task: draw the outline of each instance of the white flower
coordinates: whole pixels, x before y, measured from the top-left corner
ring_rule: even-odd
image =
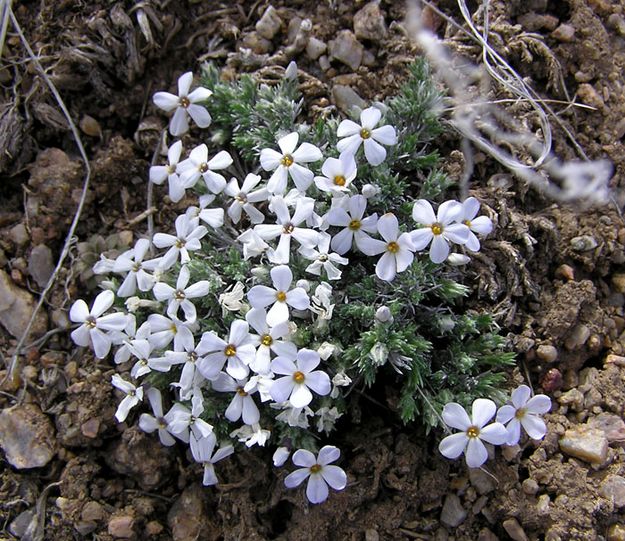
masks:
[[[302,349],[298,352],[296,362],[286,357],[278,357],[271,362],[271,370],[276,374],[285,375],[285,377],[276,379],[270,389],[271,396],[277,402],[289,401],[294,408],[301,408],[307,406],[314,399],[310,389],[322,396],[329,394],[331,389],[330,377],[324,372],[312,370],[320,364],[320,356],[315,350]]]
[[[264,241],[257,232],[252,229],[250,229],[243,232],[237,239],[237,240],[243,244],[243,255],[245,260],[262,254],[271,247]]]
[[[188,323],[193,323],[197,317],[197,312],[195,306],[189,299],[206,296],[210,289],[210,285],[209,281],[205,280],[200,281],[187,287],[190,277],[190,272],[187,266],[183,265],[180,270],[175,289],[162,281],[154,285],[153,293],[156,299],[160,301],[168,300],[167,315],[172,318],[176,318],[181,308]]]
[[[192,149],[188,158],[179,164],[180,178],[185,188],[189,188],[194,186],[200,178],[203,178],[207,187],[211,192],[216,194],[222,192],[226,185],[226,179],[221,175],[213,171],[225,169],[231,165],[233,161],[231,155],[226,151],[221,151],[208,161],[208,148],[204,143]]]
[[[335,304],[332,304],[332,286],[325,282],[321,282],[315,289],[315,293],[311,300],[310,310],[317,315],[320,320],[330,320],[332,317]]]
[[[285,487],[292,488],[299,486],[305,479],[309,478],[306,491],[306,495],[309,501],[314,504],[321,503],[327,499],[329,494],[328,485],[337,490],[342,490],[346,487],[347,479],[345,472],[339,467],[331,464],[340,458],[340,449],[328,445],[321,448],[317,457],[308,450],[300,449],[294,453],[292,459],[294,464],[302,467],[289,474],[285,479]]]
[[[513,445],[519,442],[521,425],[531,438],[535,440],[543,439],[548,429],[540,415],[548,412],[551,408],[551,402],[550,398],[542,394],[536,395],[532,397],[530,388],[524,384],[515,389],[512,393],[511,399],[512,405],[505,405],[501,407],[497,413],[496,421],[505,424],[509,435],[508,445]]]
[[[230,422],[235,422],[242,418],[243,422],[248,425],[252,425],[259,422],[260,417],[260,413],[251,395],[256,390],[254,385],[253,389],[246,390],[247,380],[236,380],[227,374],[222,372],[212,382],[212,387],[219,392],[233,392],[234,395],[224,415]]]
[[[224,293],[220,294],[218,298],[218,303],[222,308],[222,312],[224,315],[228,312],[236,312],[241,310],[244,306],[243,299],[245,295],[245,287],[243,283],[238,281],[233,285],[229,286]]]
[[[325,192],[339,193],[348,191],[351,184],[355,178],[357,173],[357,167],[353,154],[347,153],[343,153],[337,158],[327,158],[322,166],[322,172],[323,176],[318,176],[314,178],[317,188]]]
[[[150,182],[160,185],[166,180],[168,180],[169,196],[173,202],[178,202],[185,196],[185,189],[183,183],[180,178],[178,167],[182,150],[182,141],[177,141],[169,147],[167,155],[168,159],[166,165],[151,166],[149,172],[149,178]]]
[[[141,338],[146,338],[150,335],[151,331],[147,322],[145,322],[137,331],[136,324],[136,319],[134,315],[128,313],[126,327],[121,331],[111,331],[109,335],[112,345],[116,345],[119,346],[116,351],[114,357],[115,364],[119,364],[127,362],[131,358],[131,353],[126,344],[133,339],[139,334]]]
[[[341,256],[336,253],[330,252],[330,246],[331,236],[326,233],[320,233],[320,240],[317,248],[300,247],[299,251],[306,259],[314,261],[306,267],[306,271],[315,275],[320,276],[323,270],[326,274],[329,280],[340,280],[342,272],[334,265],[345,265],[349,263],[348,259]]]
[[[121,378],[118,374],[114,374],[111,381],[112,385],[126,394],[119,405],[115,414],[116,419],[120,422],[124,422],[127,417],[130,410],[141,402],[143,398],[143,387],[136,387],[131,383]]]
[[[322,360],[326,360],[335,353],[339,353],[339,348],[335,345],[328,342],[324,342],[317,348],[317,352],[319,353]]]
[[[449,403],[445,405],[442,415],[444,422],[451,427],[462,431],[446,437],[439,443],[439,451],[446,457],[452,459],[458,458],[464,451],[467,465],[471,468],[476,468],[485,463],[488,458],[488,452],[482,440],[495,445],[501,445],[507,442],[509,435],[503,424],[496,422],[486,425],[495,416],[496,408],[494,401],[487,399],[476,399],[472,405],[472,418],[470,418],[465,410],[459,403]]]
[[[391,310],[387,306],[383,305],[378,308],[375,313],[375,318],[376,322],[383,323],[392,323],[394,319]]]
[[[292,217],[284,199],[280,196],[274,196],[271,201],[271,210],[276,214],[277,224],[259,224],[254,227],[254,231],[264,240],[269,240],[279,236],[280,238],[277,248],[268,250],[268,258],[272,263],[285,264],[290,261],[290,253],[291,237],[295,238],[302,246],[311,247],[317,243],[319,236],[318,232],[300,226],[312,212],[314,207],[313,201],[307,198],[298,200],[295,211]]]
[[[169,128],[172,135],[177,136],[185,134],[189,130],[188,119],[189,115],[200,128],[207,128],[211,122],[211,118],[206,108],[197,104],[208,99],[212,94],[211,90],[201,87],[196,88],[193,92],[189,93],[190,88],[193,81],[193,76],[192,72],[187,72],[178,79],[178,96],[167,92],[159,92],[155,93],[153,100],[156,106],[169,113],[175,109],[175,112],[171,119]]]
[[[312,182],[314,173],[300,164],[319,161],[322,157],[321,150],[309,143],[304,143],[296,150],[299,137],[297,131],[280,138],[277,142],[281,152],[270,149],[261,149],[260,158],[261,165],[265,171],[274,171],[267,184],[267,188],[271,194],[284,194],[287,185],[288,175],[292,178],[298,190],[305,192]]]
[[[169,345],[173,339],[175,351],[186,351],[193,350],[194,344],[193,332],[188,324],[175,318],[171,319],[159,314],[151,314],[148,318],[148,323],[150,324],[151,334],[148,339],[155,349],[163,349]]]
[[[254,424],[252,425],[246,425],[230,433],[230,437],[236,437],[238,441],[244,443],[248,448],[254,446],[252,445],[264,446],[271,434],[270,430],[262,429],[259,424]]]
[[[243,320],[234,320],[231,325],[228,340],[223,340],[213,332],[204,332],[197,350],[203,357],[197,361],[197,368],[206,379],[213,380],[218,376],[227,360],[226,372],[236,379],[245,379],[249,373],[249,364],[254,361],[256,352],[250,336],[248,323]]]
[[[281,467],[286,461],[290,455],[290,451],[288,447],[281,446],[277,448],[272,457],[273,463],[275,467]]]
[[[288,321],[289,317],[289,306],[298,310],[305,310],[309,308],[310,304],[310,300],[307,294],[303,288],[296,288],[289,290],[294,277],[289,267],[285,265],[281,265],[271,269],[270,273],[274,288],[262,285],[258,285],[251,288],[247,295],[249,302],[253,308],[263,309],[270,305],[274,305],[269,310],[267,316],[267,322],[269,326],[274,327],[280,323]]]
[[[115,261],[112,270],[116,273],[128,273],[117,291],[117,295],[121,297],[128,297],[135,294],[137,287],[141,292],[149,291],[154,284],[154,277],[147,272],[153,272],[159,262],[158,259],[146,261],[144,259],[150,247],[150,242],[146,239],[139,239],[133,248],[120,255]]]
[[[291,342],[280,340],[289,336],[289,328],[287,322],[283,322],[271,327],[267,323],[267,314],[264,309],[253,308],[246,314],[245,318],[254,330],[258,333],[256,354],[254,362],[250,364],[251,369],[258,374],[268,374],[270,371],[271,352],[273,351],[277,356],[285,356],[293,359],[297,354],[297,347]]]
[[[175,444],[175,440],[170,433],[168,423],[163,414],[162,399],[160,391],[155,388],[148,388],[145,392],[153,411],[154,415],[144,413],[140,415],[139,424],[140,429],[147,433],[151,433],[157,430],[161,443],[166,446],[171,446]]]
[[[195,435],[191,435],[190,442],[191,453],[196,461],[204,466],[203,485],[208,486],[218,484],[218,480],[215,474],[214,468],[214,464],[223,459],[231,455],[234,451],[232,445],[227,445],[219,449],[213,454],[214,449],[216,445],[216,437],[213,433],[204,438],[196,438]]]
[[[190,430],[197,440],[203,438],[210,436],[213,432],[213,427],[208,423],[199,417],[204,412],[203,401],[201,394],[196,394],[191,398],[192,408],[191,412],[183,405],[179,403],[174,404],[165,417],[170,428],[169,431],[184,442],[189,442]]]
[[[467,264],[471,259],[464,254],[456,253],[450,253],[447,259],[447,263],[453,266],[462,266]]]
[[[151,369],[149,361],[153,350],[153,346],[148,339],[151,333],[150,327],[147,323],[142,325],[134,339],[128,341],[125,345],[128,350],[137,360],[131,370],[131,376],[136,379],[150,372]]]
[[[70,320],[82,324],[71,333],[71,337],[78,346],[92,346],[97,358],[103,358],[109,353],[112,341],[106,331],[123,331],[127,324],[127,315],[118,312],[106,315],[101,315],[112,306],[115,297],[112,291],[108,290],[100,293],[95,299],[91,311],[83,299],[79,299],[73,304],[69,314]]]
[[[268,200],[269,192],[265,187],[251,192],[259,183],[262,180],[260,176],[250,173],[246,177],[240,189],[236,178],[232,178],[223,192],[234,199],[230,205],[227,212],[233,223],[235,224],[239,223],[243,211],[247,214],[252,224],[262,223],[264,219],[263,213],[256,209],[252,203],[256,203]]]
[[[390,282],[394,279],[397,273],[405,271],[412,263],[414,259],[414,248],[410,233],[404,233],[400,234],[398,221],[395,215],[391,213],[387,213],[380,218],[377,223],[377,228],[384,241],[370,238],[362,240],[363,245],[368,252],[372,254],[384,252],[376,266],[376,275],[382,280]]]
[[[470,230],[468,239],[465,245],[467,249],[476,252],[480,250],[480,243],[475,233],[482,235],[487,235],[492,232],[493,226],[492,222],[487,216],[481,216],[476,218],[480,205],[479,201],[473,197],[468,197],[462,204],[462,212],[458,220],[460,222],[467,226]]]
[[[345,228],[332,238],[331,244],[331,248],[341,255],[350,250],[354,239],[359,250],[367,255],[375,255],[367,252],[368,246],[365,241],[371,238],[365,233],[377,233],[376,227],[378,218],[376,213],[363,219],[364,213],[366,209],[367,201],[365,197],[361,195],[356,195],[349,198],[347,205],[347,210],[339,206],[334,206],[330,209],[325,218],[328,224]]]
[[[363,186],[361,190],[362,195],[368,199],[374,197],[380,192],[380,188],[378,186],[371,184],[368,183]]]
[[[200,239],[207,234],[207,227],[199,225],[198,218],[192,219],[184,214],[177,217],[175,223],[176,235],[161,233],[155,234],[153,240],[154,245],[159,248],[169,248],[158,265],[163,269],[168,269],[172,267],[180,255],[180,263],[184,265],[190,261],[190,257],[189,252],[199,250],[201,247]]]
[[[166,351],[163,357],[149,359],[149,365],[152,369],[163,372],[169,372],[172,366],[183,364],[179,382],[171,385],[180,388],[180,395],[181,399],[186,400],[189,398],[197,375],[197,361],[202,358],[201,354],[198,350],[200,346],[195,347],[194,341],[192,337],[191,343],[184,343],[184,351]]]
[[[315,412],[315,415],[318,417],[317,422],[317,432],[324,432],[328,434],[333,430],[336,422],[343,414],[339,412],[337,408],[335,407],[330,408],[325,405]]]
[[[415,221],[425,227],[416,230],[411,233],[415,251],[423,250],[431,242],[429,256],[432,262],[441,263],[446,260],[449,254],[449,242],[464,244],[468,241],[470,231],[467,226],[456,222],[462,214],[462,205],[456,201],[446,201],[439,206],[436,216],[431,205],[427,200],[421,199],[416,201],[413,207],[412,216]]]
[[[224,222],[224,210],[221,208],[207,208],[215,199],[215,195],[211,194],[205,194],[199,197],[199,207],[192,206],[188,208],[185,214],[189,216],[190,219],[197,218],[213,228],[217,228],[222,226]]]
[[[352,383],[352,379],[343,372],[338,372],[332,379],[332,389],[330,395],[330,397],[334,399],[338,398],[340,394],[339,387],[348,386]]]
[[[386,157],[386,149],[381,145],[395,145],[397,142],[396,132],[393,126],[387,125],[375,128],[381,117],[381,111],[373,106],[362,111],[360,117],[361,125],[347,119],[342,121],[339,126],[337,132],[337,137],[342,138],[337,144],[337,148],[341,153],[346,152],[355,155],[358,150],[360,145],[364,143],[364,150],[365,156],[370,165],[376,166],[382,163]]]

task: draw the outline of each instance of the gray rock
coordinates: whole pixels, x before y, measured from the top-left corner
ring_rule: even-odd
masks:
[[[356,107],[362,109],[366,108],[366,102],[350,87],[343,85],[334,85],[332,89],[332,94],[333,100],[338,109],[346,113],[350,113],[353,108]]]
[[[477,541],[499,541],[499,539],[492,531],[487,528],[483,528],[479,533],[478,536]]]
[[[538,484],[534,479],[528,478],[529,479],[525,479],[522,483],[522,489],[525,494],[530,495],[534,495],[538,492],[539,488]]]
[[[600,495],[609,500],[613,501],[615,506],[619,508],[625,506],[625,478],[617,475],[608,475],[603,481],[600,486],[599,491]]]
[[[595,238],[586,234],[581,236],[575,237],[570,240],[570,244],[573,250],[580,252],[588,251],[597,248],[598,244]]]
[[[276,9],[273,6],[269,5],[259,20],[256,24],[256,31],[264,38],[271,40],[277,34],[281,27],[282,20]]]
[[[608,441],[603,431],[585,426],[581,426],[576,429],[567,430],[564,435],[559,441],[560,449],[567,454],[590,463],[598,464],[602,464],[607,460],[608,446]]]
[[[459,497],[455,494],[448,494],[445,499],[442,510],[440,521],[446,526],[454,528],[460,525],[467,517],[467,512],[463,507]]]
[[[30,239],[27,229],[23,223],[19,223],[9,230],[9,237],[16,245],[21,246],[26,244]]]
[[[174,541],[194,541],[198,539],[207,526],[206,511],[204,508],[204,494],[201,487],[196,483],[184,490],[180,497],[176,501],[171,508],[167,517],[168,524]]]
[[[331,68],[331,64],[329,59],[327,55],[322,55],[319,59],[319,65],[320,67],[324,72],[329,70]]]
[[[489,493],[496,488],[496,480],[490,475],[478,468],[469,468],[469,479],[472,485],[477,491],[480,495]]]
[[[362,61],[364,48],[351,31],[347,30],[342,30],[337,35],[335,39],[329,42],[329,54],[330,58],[338,61],[348,66],[356,72]]]
[[[108,527],[108,533],[114,538],[123,539],[127,539],[135,536],[133,529],[135,521],[134,517],[127,515],[123,515],[121,516],[114,516],[109,520]]]
[[[260,54],[264,54],[269,52],[273,49],[273,45],[271,41],[263,37],[257,32],[250,32],[244,36],[241,42],[242,47],[251,49],[255,53]]]
[[[353,22],[354,28],[354,32],[357,38],[368,40],[375,42],[379,42],[385,38],[387,34],[387,30],[384,15],[379,6],[379,2],[371,2],[358,11],[354,16]]]
[[[28,267],[29,273],[33,278],[39,287],[44,287],[47,283],[54,270],[54,262],[52,252],[49,247],[43,244],[40,244],[31,251],[29,258]]]
[[[587,424],[590,428],[594,428],[602,431],[607,439],[609,443],[625,441],[625,423],[620,416],[613,414],[604,412],[597,415],[597,416],[590,419]]]
[[[582,324],[577,324],[573,329],[568,336],[565,341],[565,347],[570,351],[576,350],[582,346],[587,342],[589,338],[591,333],[590,329],[586,325]]]
[[[0,270],[0,322],[10,334],[17,338],[21,337],[29,321],[35,306],[35,301],[31,294],[15,285],[9,276],[5,271]],[[39,311],[32,328],[31,333],[33,335],[39,336],[43,334],[47,331],[47,317],[44,311]]]
[[[551,33],[552,37],[557,40],[563,42],[570,42],[574,39],[575,33],[575,29],[573,26],[566,24],[562,24]]]
[[[42,413],[38,406],[34,404],[24,404],[3,410],[0,414],[0,446],[4,451],[8,462],[17,469],[27,469],[45,466],[52,458],[56,452],[56,442],[54,428],[48,417]]]
[[[321,55],[325,53],[327,49],[327,44],[321,40],[318,39],[314,37],[310,37],[306,46],[306,52],[309,58],[313,60],[318,59]]]
[[[550,363],[556,361],[558,357],[558,352],[557,348],[552,345],[544,344],[537,347],[536,353],[537,357],[541,360]]]
[[[510,518],[503,521],[503,526],[506,531],[513,541],[528,541],[528,537],[519,523],[515,518]]]

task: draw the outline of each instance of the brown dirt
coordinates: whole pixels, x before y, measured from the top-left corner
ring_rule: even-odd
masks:
[[[625,524],[625,514],[599,489],[608,475],[625,476],[625,453],[620,432],[612,438],[607,463],[595,467],[562,453],[557,440],[568,429],[607,419],[613,430],[623,430],[625,364],[612,355],[625,355],[625,252],[625,225],[615,206],[594,210],[553,204],[511,178],[501,184],[502,170],[488,160],[479,161],[472,187],[491,209],[498,225],[466,283],[475,283],[473,305],[497,312],[520,358],[512,379],[529,375],[537,391],[542,388],[554,398],[554,411],[548,416],[549,434],[543,443],[527,443],[487,463],[488,473],[468,471],[461,462],[451,464],[436,452],[436,436],[424,437],[414,425],[403,428],[376,408],[340,436],[349,487],[322,506],[308,506],[302,493],[283,489],[284,472],[272,471],[269,451],[240,453],[223,464],[217,489],[202,489],[199,469],[178,449],[167,449],[129,424],[116,425],[113,418],[116,399],[109,383],[112,367],[73,347],[66,331],[54,333],[28,351],[22,360],[20,380],[0,393],[0,407],[13,405],[12,393],[36,405],[55,423],[56,457],[44,468],[18,471],[7,465],[0,474],[0,511],[5,537],[36,510],[42,539],[110,539],[124,530],[135,539],[368,539],[488,540],[509,538],[510,519],[515,519],[530,539],[565,540],[619,539],[617,524]],[[145,210],[147,168],[164,121],[151,107],[152,92],[169,87],[184,70],[195,69],[202,54],[224,65],[225,76],[259,69],[268,59],[240,52],[268,2],[146,2],[153,42],[141,32],[134,3],[67,2],[16,4],[16,16],[75,118],[80,124],[93,171],[92,185],[77,235],[80,240],[47,302],[51,330],[67,328],[66,312],[71,299],[82,295],[93,279],[88,270],[103,249],[120,250],[132,242],[132,230],[145,231],[145,221],[132,221]],[[571,108],[561,115],[591,159],[607,156],[615,165],[614,188],[622,186],[625,167],[624,120],[625,17],[621,3],[598,0],[499,2],[491,2],[502,54],[548,98],[563,99],[566,90],[597,110]],[[45,243],[57,258],[82,187],[83,168],[67,125],[41,79],[27,60],[16,35],[9,33],[0,79],[4,104],[0,112],[0,174],[0,262],[16,284],[35,295],[40,291],[27,266],[34,247]],[[347,84],[369,101],[394,93],[415,51],[397,23],[404,17],[403,3],[384,1],[380,4],[390,29],[382,43],[364,42],[374,60],[355,71],[335,63],[327,72],[301,52],[294,57],[303,71],[309,115],[331,104],[332,84]],[[313,21],[312,35],[327,42],[341,29],[352,29],[353,16],[364,2],[317,3],[273,1],[284,21],[308,17]],[[458,498],[468,515],[456,529],[441,524],[442,504]],[[155,220],[164,227],[185,204],[171,205],[157,189]],[[5,360],[12,355],[17,341],[1,328],[0,341]],[[526,31],[539,33],[546,47],[534,50],[523,46]],[[556,133],[556,149],[564,158],[576,155],[562,133]],[[549,363],[536,353],[540,345],[555,345],[559,357]],[[286,23],[271,45],[271,55],[285,49],[287,34]],[[597,247],[580,252],[572,239],[585,235],[594,238]],[[575,32],[571,41],[563,41],[555,27],[571,24]],[[446,36],[446,23],[431,15],[431,26]],[[448,0],[439,5],[459,21],[455,3]],[[289,58],[277,54],[271,61],[285,65]],[[453,152],[447,162],[454,171]],[[565,87],[558,86],[558,70]]]

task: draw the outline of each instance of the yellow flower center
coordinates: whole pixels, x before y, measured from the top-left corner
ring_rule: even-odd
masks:
[[[186,243],[186,241],[178,238],[175,243],[176,248],[180,249],[184,247]]]
[[[92,316],[88,316],[85,322],[85,325],[89,328],[95,328],[96,326],[96,319]]]
[[[239,203],[243,204],[247,202],[247,196],[244,192],[240,192],[235,198]]]
[[[190,100],[186,97],[182,97],[179,99],[179,103],[181,107],[185,108],[185,109],[189,107],[190,103]]]
[[[264,334],[261,338],[261,343],[262,345],[267,347],[271,346],[273,342],[273,338],[268,334]]]
[[[360,135],[362,139],[366,139],[370,138],[371,134],[371,133],[368,129],[364,128],[363,127],[360,131]]]
[[[392,253],[396,253],[399,251],[400,247],[398,243],[393,241],[387,244],[387,250]]]
[[[283,228],[283,233],[286,234],[290,234],[294,231],[294,227],[295,228],[293,224],[289,223],[290,224],[286,224]]]
[[[470,438],[475,438],[479,436],[480,431],[478,427],[476,426],[471,426],[466,430],[466,435]]]
[[[463,220],[462,223],[468,227],[471,228],[471,221],[467,219],[468,220]]]
[[[305,381],[305,376],[301,371],[297,371],[293,373],[293,379],[296,383],[301,384]]]
[[[284,155],[281,160],[280,163],[286,167],[290,167],[294,162],[293,158],[291,155],[287,154],[288,155]]]
[[[237,351],[235,346],[231,344],[228,344],[225,349],[224,352],[227,357],[231,357],[235,355],[236,355],[236,351]]]
[[[177,334],[177,326],[174,324],[172,324],[170,328],[170,330],[174,335]]]
[[[355,231],[359,230],[361,226],[361,221],[356,219],[354,219],[349,222],[348,227],[350,230]]]
[[[525,408],[521,408],[516,411],[515,416],[516,419],[520,420],[524,417],[526,413],[526,409]]]
[[[318,464],[314,464],[314,465],[310,467],[310,472],[313,474],[317,473],[322,470],[322,466]]]
[[[276,294],[276,299],[280,302],[285,302],[287,297],[286,293],[283,291],[278,291]]]
[[[248,394],[242,387],[238,387],[236,391],[238,395],[239,395],[243,397],[248,396]]]
[[[201,163],[198,168],[201,174],[206,173],[209,169],[208,164],[204,162],[205,163]]]
[[[442,234],[443,230],[443,225],[437,222],[431,225],[431,227],[432,233],[437,236]]]
[[[168,174],[172,175],[173,174],[176,172],[176,166],[172,165],[168,163],[167,166],[167,170]]]
[[[318,258],[318,259],[320,262],[324,262],[328,261],[328,256],[325,254],[321,254]]]
[[[175,301],[176,300],[181,301],[185,299],[185,295],[184,291],[180,290],[176,290],[174,294]]]
[[[338,175],[334,177],[334,184],[341,187],[345,185],[346,181],[345,177],[341,175]]]

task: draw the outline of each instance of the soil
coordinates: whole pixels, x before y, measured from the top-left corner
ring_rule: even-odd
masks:
[[[113,416],[117,401],[109,382],[114,367],[71,344],[66,313],[71,303],[96,283],[89,269],[103,250],[121,251],[146,229],[147,170],[165,121],[150,102],[154,91],[171,88],[181,73],[199,68],[200,59],[218,62],[226,79],[247,71],[266,78],[274,66],[296,59],[310,117],[334,104],[333,85],[347,85],[369,102],[393,94],[405,76],[407,64],[419,53],[402,27],[405,3],[382,0],[379,5],[387,33],[363,39],[366,62],[355,70],[336,61],[324,67],[305,52],[289,49],[289,28],[297,30],[300,18],[312,20],[311,35],[327,43],[343,30],[354,30],[354,17],[365,2],[242,1],[238,2],[87,2],[15,2],[15,17],[78,125],[92,169],[91,184],[73,248],[44,306],[44,314],[21,359],[18,378],[5,383],[0,394],[0,439],[9,438],[2,416],[24,414],[19,403],[35,404],[34,441],[43,444],[29,459],[43,462],[22,470],[5,463],[0,475],[1,538],[20,539],[291,540],[421,539],[426,540],[625,540],[625,392],[625,227],[620,210],[625,162],[625,80],[625,5],[607,0],[567,0],[491,1],[493,44],[545,99],[565,100],[567,95],[593,108],[561,107],[560,117],[590,159],[608,157],[614,165],[613,202],[596,210],[556,203],[529,189],[485,156],[478,154],[471,189],[488,206],[497,226],[466,282],[474,287],[470,305],[494,312],[518,356],[518,367],[510,375],[511,384],[529,378],[536,392],[544,392],[553,398],[546,439],[496,453],[483,470],[468,471],[461,461],[450,463],[436,452],[438,434],[424,435],[417,425],[402,426],[382,409],[367,405],[360,425],[343,427],[338,440],[350,484],[322,506],[309,506],[302,493],[284,489],[282,472],[270,467],[271,450],[238,453],[222,465],[218,488],[202,488],[200,470],[178,449],[167,449],[129,423],[116,425]],[[70,129],[10,24],[0,74],[3,102],[0,112],[0,261],[9,293],[30,304],[36,299],[59,256],[82,189],[84,169]],[[452,47],[477,61],[479,52],[458,30],[431,10],[426,10],[427,24]],[[609,443],[603,462],[593,463],[560,447],[563,435]],[[165,229],[187,203],[174,204],[156,189],[153,215],[157,228]],[[271,2],[283,24],[273,40],[263,41],[254,27]],[[448,172],[460,176],[457,137],[449,133],[442,151]],[[0,346],[6,362],[13,356],[19,335],[2,319]],[[554,146],[560,157],[579,158],[570,140],[556,127]],[[441,0],[437,6],[459,23],[462,19],[455,1]],[[537,122],[520,107],[514,110],[531,129]],[[493,97],[510,97],[496,89]]]

